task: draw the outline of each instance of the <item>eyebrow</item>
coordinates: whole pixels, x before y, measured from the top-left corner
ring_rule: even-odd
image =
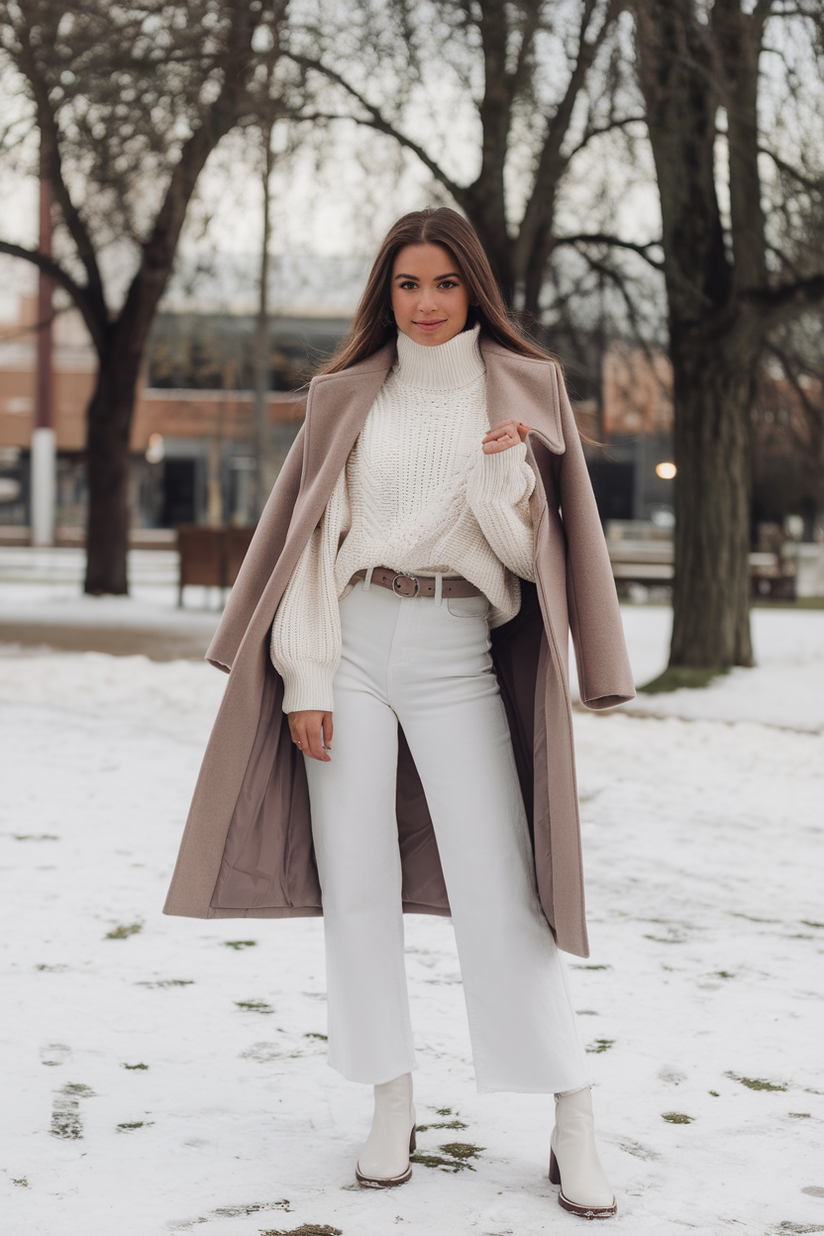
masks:
[[[461,277],[458,272],[448,272],[435,277],[435,281],[438,282],[448,278],[459,278]],[[395,280],[400,279],[409,279],[419,281],[420,277],[416,275],[400,273],[393,277]]]

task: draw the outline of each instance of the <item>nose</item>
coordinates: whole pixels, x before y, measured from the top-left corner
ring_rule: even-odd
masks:
[[[418,311],[422,313],[430,314],[437,309],[437,301],[432,289],[421,288],[418,303]]]

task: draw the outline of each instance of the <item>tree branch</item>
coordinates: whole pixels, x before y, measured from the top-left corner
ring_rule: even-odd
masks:
[[[108,319],[108,310],[96,254],[87,228],[72,200],[63,176],[57,120],[50,102],[48,88],[39,70],[36,56],[31,44],[31,27],[25,28],[26,40],[21,39],[18,66],[30,85],[37,112],[37,120],[44,157],[43,162],[47,170],[53,194],[86,273],[87,281],[86,295],[87,307],[84,317],[92,311],[103,325]]]
[[[824,272],[788,284],[784,284],[771,288],[759,288],[741,291],[741,299],[756,308],[764,320],[778,323],[815,307],[824,300]]]
[[[605,125],[594,127],[586,131],[581,140],[567,155],[568,162],[578,153],[594,138],[616,130],[632,123],[641,123],[646,124],[647,120],[645,115],[621,117]]]
[[[822,409],[820,405],[813,403],[800,381],[796,366],[793,361],[785,351],[774,342],[769,342],[767,348],[780,363],[788,380],[795,391],[809,420],[820,430],[822,422]]]
[[[554,114],[547,123],[545,138],[538,160],[533,186],[524,213],[517,244],[517,266],[522,270],[535,260],[537,250],[543,249],[542,238],[549,230],[549,217],[554,211],[554,187],[558,182],[562,168],[568,163],[568,157],[561,156],[561,150],[570,126],[575,103],[594,59],[626,0],[610,0],[600,28],[590,43],[586,37],[595,8],[594,0],[585,0],[578,35],[578,53],[564,96]]]
[[[96,313],[90,299],[88,289],[77,283],[60,264],[53,259],[39,252],[11,242],[0,240],[0,253],[26,261],[36,266],[69,294],[82,316],[99,355],[105,344],[105,330]]]
[[[419,144],[405,134],[384,117],[379,108],[369,103],[362,94],[339,73],[313,58],[293,53],[283,53],[290,59],[301,67],[316,71],[338,85],[356,101],[367,112],[367,117],[360,117],[354,114],[328,118],[333,119],[347,119],[391,137],[401,145],[412,152],[455,199],[459,204],[464,205],[466,190],[452,180],[446,173],[426,152]]]
[[[758,153],[768,156],[779,170],[796,181],[800,185],[812,192],[824,192],[824,177],[817,180],[804,176],[801,172],[787,163],[773,151],[763,146],[759,146]]]
[[[644,259],[650,266],[659,271],[664,270],[664,263],[650,256],[647,250],[654,248],[661,248],[662,242],[658,240],[647,242],[643,244],[629,241],[604,233],[590,233],[555,238],[555,245],[597,244],[626,249],[636,253]]]

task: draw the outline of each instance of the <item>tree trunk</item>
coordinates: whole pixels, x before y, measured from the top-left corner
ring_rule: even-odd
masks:
[[[664,261],[673,379],[676,492],[674,623],[669,666],[724,670],[734,665],[752,665],[748,610],[748,560],[750,521],[750,403],[761,340],[755,323],[737,302],[735,269],[727,250],[715,182],[716,115],[720,104],[715,58],[694,0],[634,0],[638,79],[644,98],[661,203]]]
[[[101,358],[95,388],[87,410],[87,471],[89,498],[87,537],[87,562],[84,592],[94,595],[110,594],[121,595],[128,593],[127,562],[129,518],[130,433],[139,367],[131,356],[125,361],[117,348],[112,348]]]
[[[750,417],[757,352],[735,329],[710,335],[675,327],[672,331],[671,352],[674,374],[676,482],[674,616],[670,666],[725,670],[735,665],[753,665],[749,625],[749,540],[751,473]]]

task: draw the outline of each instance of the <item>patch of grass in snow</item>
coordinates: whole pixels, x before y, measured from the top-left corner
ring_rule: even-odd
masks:
[[[783,1221],[778,1226],[778,1231],[800,1234],[807,1234],[824,1232],[824,1226],[812,1224],[801,1224],[788,1221]]]
[[[16,1186],[28,1188],[30,1187],[28,1181],[26,1177],[20,1178],[12,1178],[12,1183]]]
[[[238,951],[251,947],[256,946],[257,942],[253,940],[239,940],[235,941],[224,941],[225,946]]]
[[[594,1054],[598,1054],[608,1051],[614,1044],[615,1040],[601,1038],[596,1040],[586,1048],[587,1053]]]
[[[444,1117],[448,1116],[453,1115],[452,1109],[448,1107],[444,1107],[442,1108],[434,1109],[438,1115]]]
[[[653,1150],[629,1139],[618,1139],[617,1143],[620,1148],[626,1152],[636,1157],[646,1160],[656,1160],[661,1158],[660,1154]]]
[[[704,689],[715,679],[725,675],[729,672],[726,668],[712,667],[670,666],[654,679],[637,689],[642,693],[651,694],[670,692],[685,688],[690,689]]]
[[[570,967],[577,970],[592,971],[607,971],[612,969],[612,966],[607,964],[575,964]]]
[[[128,925],[119,925],[106,934],[106,939],[125,939],[132,935],[139,933],[142,929],[143,923],[135,923]]]
[[[308,1032],[304,1034],[304,1037],[312,1039],[316,1039],[324,1042],[328,1041],[328,1035],[317,1032]]]
[[[142,981],[138,981],[135,985],[143,986],[151,989],[158,988],[183,987],[190,985],[194,985],[195,980],[166,979],[168,980]]]
[[[410,1157],[411,1162],[421,1166],[448,1171],[456,1173],[465,1169],[475,1170],[469,1160],[478,1156],[485,1148],[473,1144],[456,1142],[442,1145],[438,1148],[442,1154],[413,1153]]]
[[[174,1221],[168,1224],[169,1231],[186,1231],[201,1224],[207,1223],[212,1219],[220,1217],[232,1217],[247,1216],[266,1211],[281,1210],[288,1213],[292,1210],[288,1199],[281,1199],[276,1202],[244,1204],[219,1208],[205,1215],[192,1220]]]
[[[794,1118],[811,1118],[811,1114],[809,1113],[789,1112],[788,1115]],[[824,1195],[824,1193],[821,1194]]]
[[[710,1096],[715,1097],[720,1097],[720,1093],[713,1090],[711,1090],[708,1092]]]
[[[275,1202],[252,1204],[245,1204],[218,1208],[211,1213],[216,1217],[231,1217],[248,1216],[255,1213],[274,1210],[281,1210],[287,1213],[291,1211],[290,1202],[286,1199],[281,1199]]]
[[[693,1122],[694,1118],[686,1114],[674,1112],[662,1113],[662,1117],[666,1122],[674,1124],[688,1124]]]
[[[236,1006],[244,1011],[253,1012],[261,1014],[271,1014],[275,1011],[268,1003],[258,1000],[235,1002]]]
[[[437,1122],[429,1124],[419,1124],[415,1127],[417,1132],[425,1132],[434,1129],[465,1130],[468,1127],[466,1123],[458,1119],[450,1121]]]
[[[735,977],[734,973],[722,970],[722,971],[715,972],[715,975],[723,979],[731,979]]]
[[[20,841],[56,841],[60,839],[59,836],[47,834],[13,834],[13,839]]]
[[[123,1063],[122,1067],[128,1070],[148,1070],[149,1066],[144,1063],[139,1063],[133,1064]]]
[[[64,964],[50,965],[41,963],[35,966],[35,970],[42,972],[63,972],[67,970],[68,966]]]
[[[261,1236],[343,1236],[342,1230],[326,1225],[304,1224],[297,1228],[288,1230],[278,1229],[270,1229],[261,1232]]]
[[[118,1133],[125,1132],[130,1132],[143,1127],[148,1127],[154,1124],[154,1122],[145,1122],[139,1121],[137,1122],[127,1122],[121,1123],[116,1126],[116,1130]]]
[[[824,929],[824,923],[817,922],[808,920],[801,920],[802,924],[811,928]]]
[[[762,1079],[755,1079],[737,1075],[732,1072],[726,1072],[725,1076],[740,1083],[751,1090],[758,1091],[785,1092],[788,1088],[787,1084],[778,1084]]]
[[[50,1130],[51,1135],[62,1139],[75,1140],[83,1137],[83,1128],[78,1099],[88,1097],[94,1097],[93,1089],[83,1084],[75,1083],[67,1083],[55,1097]]]

